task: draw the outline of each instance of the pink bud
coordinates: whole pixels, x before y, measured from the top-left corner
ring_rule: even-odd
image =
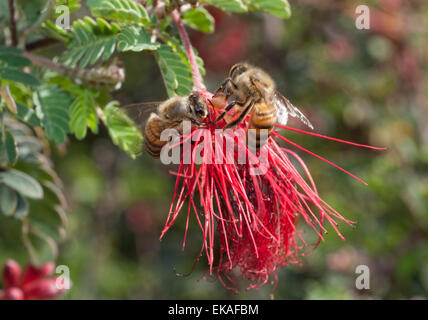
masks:
[[[24,272],[22,280],[22,285],[25,285],[40,278],[47,276],[52,274],[55,268],[55,264],[52,262],[48,262],[39,267],[35,266],[32,264],[28,264]]]
[[[23,292],[20,288],[14,287],[7,289],[4,293],[3,299],[6,300],[23,300],[24,298],[24,294]]]
[[[9,288],[11,287],[18,286],[19,278],[21,274],[21,269],[18,263],[12,259],[8,259],[5,263],[3,269],[3,279],[5,288]]]
[[[25,298],[29,300],[51,299],[55,298],[63,293],[64,289],[59,289],[56,285],[56,277],[51,279],[41,279],[34,281],[28,285],[24,288],[25,294]]]
[[[55,268],[55,263],[53,262],[48,262],[44,264],[43,264],[40,269],[41,275],[43,277],[51,275],[54,272]]]

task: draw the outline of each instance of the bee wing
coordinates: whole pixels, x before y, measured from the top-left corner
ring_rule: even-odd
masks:
[[[286,98],[279,92],[275,90],[274,97],[274,102],[277,109],[277,122],[282,125],[286,125],[288,120],[288,116],[292,117],[297,118],[307,126],[312,129],[314,129],[312,124],[300,110],[296,107]]]
[[[158,102],[147,102],[131,104],[120,106],[120,108],[124,110],[131,119],[139,126],[144,126],[151,113],[156,113],[158,112],[158,108],[162,101]]]

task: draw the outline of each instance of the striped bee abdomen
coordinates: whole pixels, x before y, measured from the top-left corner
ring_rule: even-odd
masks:
[[[247,139],[247,144],[252,152],[256,151],[263,147],[270,135],[270,134],[273,129],[277,119],[277,110],[273,104],[267,104],[264,102],[260,102],[255,105],[251,116],[250,121],[248,128]]]
[[[162,131],[167,128],[165,123],[158,115],[152,114],[148,120],[144,132],[144,141],[147,151],[151,156],[155,158],[159,158],[162,147],[168,142],[166,141],[161,141],[160,138]]]

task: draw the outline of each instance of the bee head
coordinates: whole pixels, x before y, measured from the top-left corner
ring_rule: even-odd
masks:
[[[233,79],[236,79],[236,77],[243,73],[247,71],[250,67],[248,64],[243,63],[240,63],[233,65],[229,72],[229,77]]]
[[[205,119],[208,115],[206,104],[201,95],[197,93],[193,92],[189,95],[189,111],[198,119]]]

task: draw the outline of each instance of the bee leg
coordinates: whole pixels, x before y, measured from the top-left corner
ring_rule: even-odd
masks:
[[[246,108],[240,115],[237,119],[228,124],[224,127],[225,129],[234,127],[236,125],[242,121],[248,114],[251,110],[254,105],[254,100],[252,100],[248,106]]]
[[[214,96],[215,96],[220,92],[224,93],[224,89],[225,89],[228,83],[231,83],[233,87],[233,89],[237,90],[238,87],[237,86],[229,76],[228,78],[226,78],[215,92],[214,91]],[[229,93],[228,91],[227,93]]]
[[[222,114],[215,120],[215,124],[216,123],[222,119],[230,109],[236,105],[240,106],[241,107],[245,107],[245,104],[246,106],[248,102],[248,98],[245,102],[235,101],[232,102],[227,106],[226,107]]]
[[[192,124],[196,124],[194,125],[201,127],[206,127],[207,125],[208,124],[202,123],[194,119],[190,118],[189,118]]]
[[[218,117],[217,118],[214,122],[215,123],[216,123],[222,119],[223,119],[227,112],[231,110],[236,104],[240,105],[237,101],[233,101],[233,102],[228,105],[227,105],[222,114]]]

